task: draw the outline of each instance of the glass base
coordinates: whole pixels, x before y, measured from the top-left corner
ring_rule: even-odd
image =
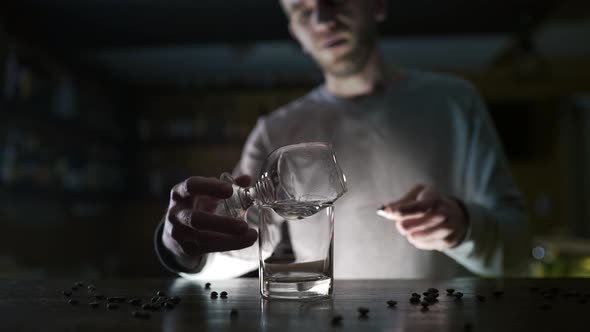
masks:
[[[333,287],[333,282],[331,277],[322,274],[320,275],[310,276],[306,272],[306,276],[298,276],[291,272],[288,276],[283,275],[265,276],[261,281],[261,293],[264,298],[271,299],[291,299],[295,300],[314,299],[322,298],[331,296]]]

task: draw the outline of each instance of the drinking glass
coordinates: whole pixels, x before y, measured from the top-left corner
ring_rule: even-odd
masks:
[[[328,296],[332,293],[333,265],[333,242],[334,210],[333,203],[347,191],[346,178],[339,165],[332,145],[322,142],[306,142],[282,147],[270,153],[263,164],[259,176],[250,188],[238,187],[228,173],[221,174],[221,179],[232,184],[234,191],[232,196],[224,201],[226,213],[236,218],[244,218],[245,213],[251,206],[255,206],[259,222],[259,263],[260,291],[264,298],[301,299]],[[289,257],[280,257],[275,253],[281,234],[281,227],[287,222],[293,251]]]

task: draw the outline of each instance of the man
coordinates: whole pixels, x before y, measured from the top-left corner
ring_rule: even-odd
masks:
[[[256,176],[266,155],[280,146],[305,141],[327,141],[333,144],[348,180],[349,192],[336,202],[334,278],[444,278],[471,274],[494,276],[521,274],[525,271],[528,248],[528,231],[521,199],[512,179],[498,139],[481,99],[471,84],[455,78],[398,68],[386,68],[377,48],[377,23],[384,20],[386,15],[385,0],[281,0],[289,21],[289,30],[305,52],[315,60],[323,72],[326,82],[305,96],[259,120],[249,137],[235,173]],[[189,279],[234,277],[257,267],[256,231],[244,222],[213,214],[218,199],[230,197],[231,188],[215,179],[192,177],[173,188],[166,218],[156,233],[156,245],[164,264]],[[247,186],[251,178],[242,175],[237,182]],[[296,243],[298,238],[291,236],[291,242]]]

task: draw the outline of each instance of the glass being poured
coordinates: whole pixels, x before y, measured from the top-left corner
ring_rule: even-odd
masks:
[[[234,190],[232,196],[224,201],[225,210],[231,217],[242,218],[249,207],[256,204],[271,208],[282,217],[289,220],[305,218],[314,214],[331,205],[347,191],[346,178],[339,165],[332,145],[324,142],[306,142],[281,147],[275,150],[268,155],[264,162],[259,175],[253,186],[246,188],[237,186],[229,173],[223,173],[220,179],[232,184]]]

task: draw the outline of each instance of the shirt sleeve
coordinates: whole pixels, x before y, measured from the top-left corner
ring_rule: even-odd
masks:
[[[232,251],[204,254],[198,267],[191,271],[182,270],[162,251],[166,251],[160,246],[156,245],[156,249],[160,260],[166,268],[177,273],[183,278],[191,280],[201,280],[226,279],[238,277],[253,270],[257,269],[259,258],[258,249],[259,245],[257,240],[255,244],[247,248]],[[242,152],[241,159],[233,171],[233,176],[246,175],[250,175],[254,181],[259,172],[263,162],[270,151],[270,146],[267,134],[265,118],[261,117],[257,122],[254,128],[247,139]],[[246,216],[246,220],[251,228],[259,230],[258,219],[258,212],[256,208],[250,208]],[[277,228],[276,232],[275,237],[280,237],[280,233]],[[158,235],[156,235],[156,244],[162,242],[157,240]],[[161,226],[158,230],[161,238]]]
[[[461,244],[454,248],[446,250],[446,254],[476,274],[493,277],[504,276],[522,276],[526,274],[528,257],[531,243],[527,218],[522,198],[512,178],[510,169],[498,136],[482,99],[474,88],[471,86],[467,106],[467,123],[463,187],[461,198],[468,213],[469,223],[467,235]]]

